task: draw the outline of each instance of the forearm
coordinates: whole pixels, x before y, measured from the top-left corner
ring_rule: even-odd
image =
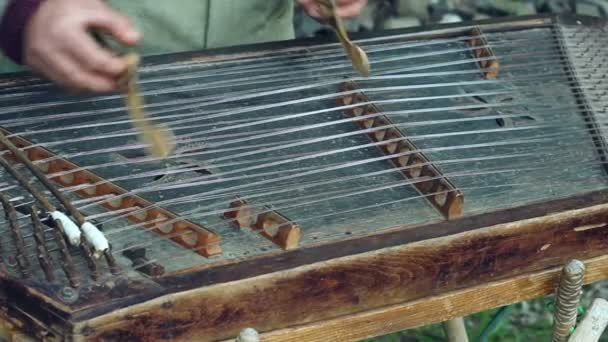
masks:
[[[10,0],[7,6],[4,14],[0,22],[0,50],[15,63],[23,64],[23,60],[25,37],[25,31],[28,23],[40,5],[45,0]]]

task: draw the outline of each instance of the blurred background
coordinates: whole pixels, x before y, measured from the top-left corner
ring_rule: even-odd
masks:
[[[350,20],[348,24],[351,31],[373,31],[377,30],[424,26],[437,24],[484,19],[498,17],[543,14],[578,13],[576,14],[604,17],[608,16],[608,0],[368,0],[369,4],[363,14],[355,20]],[[305,15],[297,8],[295,20],[296,33],[301,38],[328,33],[318,23]]]

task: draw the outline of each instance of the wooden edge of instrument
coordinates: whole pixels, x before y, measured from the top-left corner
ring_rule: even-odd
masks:
[[[464,196],[448,178],[443,175],[424,153],[419,151],[418,147],[399,130],[386,115],[382,115],[360,120],[355,122],[361,129],[365,130],[377,127],[389,127],[382,129],[376,130],[367,134],[373,142],[380,143],[384,141],[388,142],[377,147],[387,156],[415,151],[410,154],[402,155],[389,160],[395,168],[402,168],[401,172],[404,177],[413,181],[413,185],[421,195],[447,219],[454,219],[462,216],[464,208]],[[361,103],[368,103],[365,105],[352,107],[344,110],[349,116],[358,117],[383,113],[382,108],[373,104],[369,104],[370,100],[362,91],[352,94],[340,96],[338,100],[338,106],[351,106]],[[358,90],[354,82],[347,82],[341,85],[341,92],[351,93]],[[429,181],[415,181],[422,177],[429,177]]]
[[[471,38],[467,41],[473,51],[471,51],[475,58],[479,59],[478,63],[481,68],[485,69],[483,73],[486,79],[496,79],[498,76],[500,67],[500,63],[492,48],[490,47],[485,35],[479,26],[477,26],[470,32]]]
[[[275,210],[267,206],[263,208],[262,212],[255,216],[251,207],[247,201],[238,196],[230,205],[229,209],[223,214],[224,218],[232,223],[240,229],[251,228],[260,233],[260,235],[277,245],[284,250],[290,250],[298,247],[301,236],[301,230],[298,224],[293,222]]]
[[[496,284],[507,284],[501,289],[489,292],[493,302],[487,306],[504,304],[524,299],[520,293],[527,287],[531,287],[525,296],[536,296],[547,292],[555,283],[532,283],[524,275],[556,268],[556,276],[566,262],[572,259],[587,260],[600,257],[602,261],[589,266],[589,273],[596,280],[608,278],[607,252],[608,248],[608,203],[520,221],[501,224],[490,227],[306,265],[288,270],[166,295],[130,307],[71,323],[70,337],[75,341],[90,340],[157,340],[165,338],[188,341],[204,336],[210,340],[232,339],[246,326],[261,332],[267,332],[314,323],[415,301],[435,303],[422,312],[417,313],[422,317],[402,316],[403,322],[411,321],[410,326],[464,315],[471,310],[481,308],[484,304],[476,305],[478,295],[482,299],[482,289],[492,290]],[[436,297],[446,293],[474,288],[460,310],[451,309]],[[408,309],[411,316],[420,310]],[[514,280],[517,288],[507,286]]]
[[[450,292],[427,298],[390,306],[357,314],[348,315],[329,320],[316,322],[306,325],[272,331],[260,336],[263,342],[316,341],[326,339],[332,339],[342,341],[358,341],[363,339],[406,330],[446,321],[455,318],[465,316],[506,305],[524,301],[554,293],[559,283],[559,277],[562,267],[556,267],[545,270],[518,276],[510,279],[498,281],[469,288]],[[608,275],[608,255],[583,260],[589,269],[585,279],[585,285],[605,279]]]
[[[135,195],[124,196],[130,192],[125,189],[114,184],[87,170],[83,169],[63,175],[50,177],[51,180],[61,186],[68,187],[87,185],[92,185],[81,189],[75,192],[83,198],[93,198],[98,196],[113,195],[123,197],[118,199],[105,201],[100,205],[109,210],[132,209],[134,213],[125,217],[134,224],[142,224],[147,229],[155,233],[168,238],[185,248],[193,250],[205,257],[221,254],[220,236],[204,227],[183,219],[179,219],[177,215],[167,210],[154,205],[153,203]],[[78,165],[60,157],[43,147],[35,145],[30,141],[22,137],[13,135],[5,129],[0,128],[13,144],[24,151],[32,162],[37,162],[37,167],[46,175],[52,175],[56,173],[81,169]],[[6,158],[11,158],[12,154],[7,154]]]

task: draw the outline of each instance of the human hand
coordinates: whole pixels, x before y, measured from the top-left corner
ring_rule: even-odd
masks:
[[[347,18],[351,18],[360,15],[362,11],[367,4],[367,0],[335,0],[336,6],[336,12],[340,17]],[[315,0],[298,0],[298,3],[302,6],[306,13],[312,17],[317,18],[321,18],[321,15],[319,11],[319,7]]]
[[[93,30],[110,34],[119,42],[126,45],[135,45],[141,37],[127,18],[112,9],[101,0],[45,0],[26,26],[24,52],[24,60],[32,69],[70,91],[110,92],[118,88],[117,78],[126,71],[127,66],[125,60],[110,51],[101,47],[92,37],[90,33]]]

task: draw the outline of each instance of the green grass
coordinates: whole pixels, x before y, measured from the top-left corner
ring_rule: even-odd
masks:
[[[551,306],[547,306],[548,299],[537,299],[525,303],[515,304],[495,327],[494,331],[486,341],[491,342],[505,342],[550,341],[552,332]],[[391,334],[376,338],[368,339],[362,342],[429,342],[446,341],[441,323],[398,333]],[[468,316],[465,320],[470,342],[480,342],[479,338],[483,330],[490,322],[499,309],[493,309]],[[601,341],[608,342],[608,337],[603,337]]]
[[[552,329],[551,324],[548,320],[537,322],[529,326],[522,326],[511,321],[511,319],[507,318],[499,324],[494,332],[487,341],[489,342],[508,341],[518,342],[537,341],[550,341]],[[445,341],[445,336],[441,324],[432,325],[399,333],[391,334],[377,338],[365,340],[365,342],[395,342],[408,341],[417,342],[430,342]],[[470,342],[478,342],[481,333],[486,324],[490,321],[497,310],[490,310],[467,317],[467,326]]]

